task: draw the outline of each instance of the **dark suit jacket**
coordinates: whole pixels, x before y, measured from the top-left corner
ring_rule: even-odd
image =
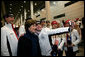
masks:
[[[20,38],[18,44],[18,48],[17,55],[20,56],[41,56],[41,53],[39,44],[39,40],[37,36],[29,31],[27,31],[25,35],[21,37]]]

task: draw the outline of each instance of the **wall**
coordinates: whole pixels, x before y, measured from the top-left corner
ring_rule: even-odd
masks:
[[[65,20],[70,19],[74,20],[76,18],[80,18],[80,20],[83,16],[84,18],[84,1],[78,1],[70,5],[65,7],[65,4],[71,1],[58,1],[57,0],[56,5],[52,5],[50,6],[51,14],[51,15],[53,19],[50,19],[50,21],[57,20],[63,20],[64,19]],[[34,17],[38,20],[42,19],[40,18],[45,18],[46,17],[46,13],[44,8],[44,11],[40,11],[40,16],[36,18],[37,17]],[[56,18],[54,20],[54,16],[57,16],[62,14],[65,13],[65,16],[64,17]]]
[[[56,1],[56,4],[54,5],[50,5],[51,17],[53,18],[49,20],[51,21],[56,20],[61,20],[59,21],[64,20],[70,19],[75,20],[75,18],[80,18],[80,20],[83,16],[84,18],[84,1],[78,1],[70,5],[65,7],[65,4],[70,2],[72,1]],[[34,18],[35,20],[39,20],[45,18],[46,18],[46,12],[45,7],[43,11],[41,10],[39,10],[40,14],[37,13],[39,12],[36,12],[36,16],[34,12]],[[54,16],[58,16],[62,14],[64,14],[65,12],[65,16],[59,18],[55,18],[54,20]],[[38,16],[39,14],[41,16]],[[39,17],[36,17],[37,16]]]

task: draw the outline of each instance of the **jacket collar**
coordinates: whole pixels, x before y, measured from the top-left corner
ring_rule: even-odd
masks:
[[[27,31],[26,32],[24,36],[28,38],[29,38],[35,34],[33,32],[32,34],[29,30]]]
[[[12,28],[12,24],[8,23],[8,25],[5,21],[5,26],[11,28]]]
[[[27,32],[26,30],[26,34],[31,34],[29,35],[33,34],[35,33],[33,33],[28,30]]]

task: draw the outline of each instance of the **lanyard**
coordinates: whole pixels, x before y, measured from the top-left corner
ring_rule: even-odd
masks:
[[[72,38],[71,37],[71,33],[69,38],[69,35],[67,33],[67,40],[70,40],[70,42]]]

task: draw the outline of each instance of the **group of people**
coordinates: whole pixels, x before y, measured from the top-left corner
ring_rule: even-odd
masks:
[[[1,29],[1,56],[63,56],[63,50],[65,50],[66,56],[76,56],[76,54],[78,50],[78,44],[79,44],[81,40],[80,36],[78,32],[75,28],[75,22],[74,22],[71,20],[67,20],[63,23],[63,27],[61,27],[59,22],[57,21],[52,21],[50,24],[50,21],[46,21],[46,23],[45,25],[45,21],[38,21],[34,20],[31,18],[29,18],[31,19],[27,18],[25,24],[19,27],[19,37],[17,37],[16,31],[15,31],[13,26],[14,16],[10,14],[8,14],[4,16],[5,24]]]

